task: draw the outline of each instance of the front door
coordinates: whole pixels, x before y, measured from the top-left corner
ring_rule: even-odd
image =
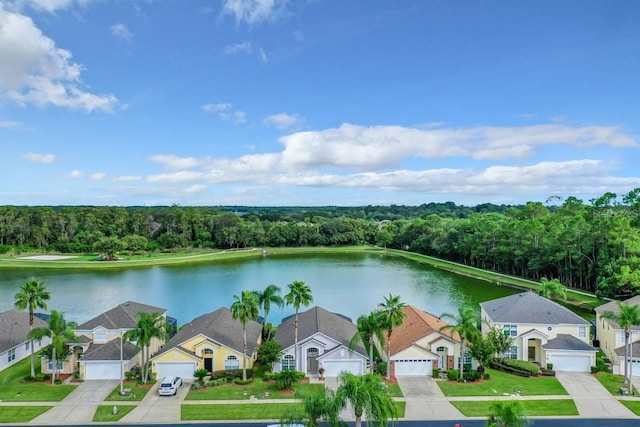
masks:
[[[531,362],[535,362],[536,360],[536,348],[531,346],[529,347],[528,348],[528,360]]]
[[[212,372],[213,370],[213,358],[205,358],[204,361],[204,367],[208,372]]]
[[[318,369],[318,363],[317,358],[319,354],[319,350],[316,348],[309,348],[307,351],[307,372],[310,373],[317,373]]]

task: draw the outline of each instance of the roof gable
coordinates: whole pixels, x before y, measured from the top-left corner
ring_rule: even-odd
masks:
[[[13,309],[0,313],[0,354],[19,345],[27,341],[27,336],[30,331],[29,318],[29,314],[26,312]],[[46,327],[47,323],[34,315],[34,322],[33,327]]]
[[[599,315],[602,315],[606,312],[612,312],[616,314],[620,311],[616,300],[612,300],[607,303],[597,307],[593,310]],[[631,305],[640,305],[640,294],[622,302]],[[605,318],[603,319],[611,325],[614,329],[621,329],[619,323],[613,319]],[[636,330],[640,330],[640,325],[633,325],[630,329],[635,331]]]
[[[449,330],[440,331],[442,328],[448,326],[448,323],[429,313],[421,310],[411,305],[407,305],[403,309],[405,316],[401,326],[394,328],[392,335],[391,348],[391,354],[394,354],[411,346],[419,340],[435,332],[439,333],[451,340],[455,342],[459,342],[459,338],[458,334]]]
[[[99,327],[103,327],[109,330],[127,329],[131,329],[135,327],[137,322],[136,315],[139,312],[144,312],[149,314],[156,313],[166,313],[165,309],[131,301],[127,301],[79,325],[75,330],[93,330]]]
[[[559,324],[588,325],[589,323],[563,306],[539,295],[530,291],[484,302],[480,304],[485,313],[492,322],[501,323],[528,324]]]

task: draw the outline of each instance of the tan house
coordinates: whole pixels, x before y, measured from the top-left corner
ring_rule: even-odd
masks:
[[[31,344],[35,353],[51,343],[51,338],[46,337],[41,340],[30,340],[26,337],[30,333],[29,316],[28,312],[13,309],[0,313],[0,371],[10,366],[31,355]],[[35,315],[33,328],[43,327],[47,327],[47,322]]]
[[[169,376],[179,376],[186,379],[193,379],[195,370],[203,368],[210,372],[215,371],[233,369],[243,369],[243,359],[246,359],[246,368],[251,369],[255,360],[257,348],[261,342],[262,325],[254,321],[248,321],[246,325],[247,341],[247,353],[243,355],[243,327],[239,320],[233,319],[231,311],[226,307],[222,307],[215,311],[201,316],[182,327],[178,333],[171,339],[169,344],[151,359],[153,372],[157,373],[158,378]]]
[[[141,365],[141,351],[137,349],[134,344],[122,340],[122,336],[128,331],[135,328],[137,321],[137,312],[154,313],[160,313],[166,320],[166,309],[131,301],[127,301],[79,325],[73,332],[78,338],[78,342],[69,344],[73,351],[67,360],[58,360],[57,374],[73,374],[76,370],[82,380],[120,379],[122,375],[122,370],[127,371],[133,367]],[[164,345],[164,341],[155,338],[151,340],[150,354],[154,354]],[[42,372],[51,373],[53,369],[52,361],[42,359]],[[122,344],[122,363],[120,358]]]
[[[545,367],[551,362],[554,370],[563,371],[589,372],[591,366],[595,366],[595,355],[597,350],[590,344],[589,323],[563,306],[529,291],[481,303],[482,332],[486,335],[491,327],[497,326],[510,335],[513,341],[512,347],[504,356],[508,358],[531,361]]]
[[[447,369],[458,367],[460,355],[460,342],[458,334],[448,330],[442,331],[440,330],[448,324],[437,317],[408,304],[403,310],[405,317],[401,326],[394,328],[391,338],[391,371],[394,376],[432,375],[433,368]],[[472,363],[470,359],[464,363]]]
[[[611,301],[596,308],[596,337],[600,344],[600,348],[611,361],[613,366],[613,373],[623,375],[625,371],[625,365],[624,361],[625,351],[625,332],[615,320],[606,318],[602,315],[607,311],[615,313],[618,313],[619,309],[616,301]],[[631,370],[632,376],[640,376],[640,325],[635,325],[630,328],[631,334],[632,350],[630,359],[632,364]],[[635,296],[623,302],[632,305],[640,305],[640,296]]]

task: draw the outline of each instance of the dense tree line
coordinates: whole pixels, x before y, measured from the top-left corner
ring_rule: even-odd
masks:
[[[487,204],[474,207],[459,206],[452,203],[432,203],[414,207],[403,206],[329,207],[306,208],[300,207],[261,208],[237,207],[24,207],[0,206],[0,252],[49,251],[82,253],[94,251],[107,252],[126,250],[133,252],[164,250],[179,248],[225,248],[377,244],[384,247],[402,249],[455,261],[481,268],[533,279],[557,278],[565,285],[609,296],[626,297],[640,292],[640,188],[620,197],[610,192],[587,202],[574,197],[568,197],[557,205],[549,206],[539,202],[530,202],[523,206],[500,206]]]

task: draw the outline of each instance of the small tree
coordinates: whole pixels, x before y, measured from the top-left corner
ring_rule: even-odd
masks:
[[[470,342],[468,348],[471,355],[479,364],[478,371],[483,374],[485,369],[489,366],[490,362],[494,359],[496,352],[493,342],[490,337],[478,335],[474,340]]]
[[[501,363],[504,358],[504,354],[509,350],[512,345],[512,339],[508,332],[505,331],[500,327],[496,325],[491,328],[486,336],[490,340],[499,359]]]
[[[278,362],[281,358],[283,353],[282,346],[280,343],[274,340],[270,340],[264,342],[260,344],[257,350],[257,361],[264,365],[269,366],[269,370],[273,372],[273,365]]]
[[[107,256],[107,259],[112,259],[116,253],[123,250],[125,246],[123,242],[119,239],[115,237],[111,236],[112,237],[104,237],[102,238],[94,244],[94,250],[98,251],[98,252]]]
[[[527,427],[531,422],[527,419],[522,402],[515,400],[510,401],[496,401],[491,404],[489,409],[490,413],[487,423],[487,427]]]
[[[123,238],[123,242],[125,247],[132,255],[143,251],[147,249],[149,243],[147,238],[143,236],[136,235],[128,235]]]
[[[286,390],[291,389],[292,385],[298,382],[304,378],[305,374],[302,372],[291,369],[292,370],[285,370],[281,372],[275,374],[274,378],[278,386]]]
[[[537,290],[537,294],[546,298],[550,298],[554,296],[561,298],[566,301],[567,297],[567,289],[562,285],[558,279],[549,280],[546,278],[541,278],[541,284]]]
[[[201,384],[205,383],[204,382],[204,378],[209,375],[209,374],[208,370],[204,368],[199,368],[201,369],[197,369],[193,374],[196,379],[197,377],[198,382]]]

